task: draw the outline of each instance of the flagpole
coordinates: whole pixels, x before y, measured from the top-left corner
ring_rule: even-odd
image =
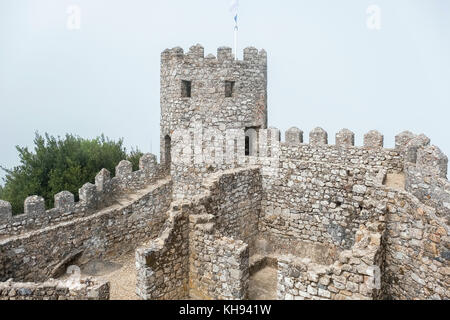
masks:
[[[230,8],[230,12],[233,14],[234,22],[235,20],[234,33],[234,48],[235,60],[238,60],[238,14],[239,0],[232,0]]]
[[[235,60],[238,60],[238,46],[237,48],[238,44],[238,27],[236,23],[234,30],[234,42]]]

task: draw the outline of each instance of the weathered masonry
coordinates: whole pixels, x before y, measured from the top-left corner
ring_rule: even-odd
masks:
[[[354,133],[346,128],[335,134],[335,144],[330,144],[328,133],[320,127],[312,131],[306,144],[302,130],[294,127],[286,131],[283,141],[279,130],[267,127],[267,57],[265,51],[252,48],[244,49],[244,60],[235,60],[230,48],[218,48],[217,56],[205,55],[202,47],[196,44],[186,53],[180,48],[165,50],[161,56],[161,160],[159,165],[154,155],[147,154],[141,159],[139,171],[133,172],[130,162],[122,161],[117,165],[115,178],[102,169],[94,180],[81,187],[78,202],[74,202],[74,195],[64,191],[55,195],[55,208],[46,210],[42,197],[32,196],[25,200],[25,213],[12,217],[10,203],[0,202],[0,299],[109,299],[111,287],[108,282],[89,277],[76,284],[59,278],[71,264],[81,266],[94,260],[135,252],[136,294],[140,299],[369,299],[450,299],[450,247],[449,242],[450,184],[447,178],[448,158],[424,135],[404,131],[395,137],[395,148],[385,149],[383,134],[373,130],[364,135],[364,146],[354,146]]]

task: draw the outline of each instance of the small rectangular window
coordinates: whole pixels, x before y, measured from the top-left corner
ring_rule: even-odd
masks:
[[[235,83],[234,81],[225,81],[225,97],[233,97],[233,95]]]
[[[245,156],[249,156],[250,154],[250,138],[251,137],[247,136],[245,138]]]
[[[191,81],[188,81],[182,80],[181,96],[185,98],[190,98],[191,96]]]

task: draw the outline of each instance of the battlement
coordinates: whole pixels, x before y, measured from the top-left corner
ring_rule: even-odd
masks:
[[[217,55],[209,54],[205,56],[204,47],[199,44],[193,46],[185,53],[182,47],[177,47],[164,50],[161,55],[161,59],[162,63],[194,63],[198,65],[203,64],[233,64],[242,67],[253,65],[267,66],[267,52],[263,49],[259,50],[253,47],[248,47],[243,50],[243,60],[236,60],[231,47],[221,47],[217,49]]]
[[[13,216],[10,203],[0,200],[0,237],[16,235],[32,230],[40,229],[58,223],[90,215],[101,209],[116,203],[121,196],[131,192],[136,192],[147,187],[157,180],[162,178],[167,175],[166,167],[159,165],[156,160],[156,156],[152,154],[146,154],[141,157],[139,165],[139,170],[133,172],[131,162],[124,160],[119,163],[116,167],[116,176],[111,178],[109,170],[103,169],[95,176],[95,185],[89,182],[83,185],[78,191],[79,201],[75,203],[75,197],[70,191],[62,191],[54,196],[54,207],[46,211],[44,198],[36,195],[27,197],[24,202],[24,213]]]

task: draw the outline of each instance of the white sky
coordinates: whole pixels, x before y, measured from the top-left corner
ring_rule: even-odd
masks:
[[[216,53],[216,47],[233,44],[233,19],[229,11],[230,0],[0,0],[0,165],[11,167],[19,163],[14,145],[31,146],[35,132],[63,135],[67,132],[90,138],[103,134],[115,139],[123,137],[127,147],[137,146],[143,151],[159,154],[159,78],[160,52],[169,47],[181,46],[186,50],[193,44],[199,43],[205,46],[205,53]],[[449,124],[450,106],[450,0],[280,0],[240,0],[240,47],[253,46],[268,51],[269,102],[269,125],[285,130],[293,125],[301,128],[307,137],[310,130],[319,125],[328,131],[330,143],[334,143],[334,134],[345,126],[356,133],[356,144],[361,146],[363,134],[375,128],[385,135],[385,146],[393,147],[395,134],[407,129],[416,133],[426,133],[446,154],[450,154]],[[381,31],[368,30],[366,8],[373,3],[381,8]],[[81,7],[81,30],[69,30],[66,25],[68,16],[66,10],[70,4]]]

